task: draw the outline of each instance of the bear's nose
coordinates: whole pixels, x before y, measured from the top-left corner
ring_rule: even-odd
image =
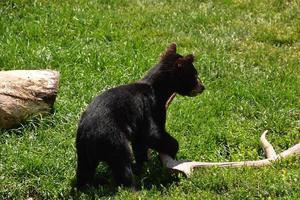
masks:
[[[202,92],[205,90],[205,87],[200,79],[198,77],[196,88],[195,88],[197,92],[201,93]]]

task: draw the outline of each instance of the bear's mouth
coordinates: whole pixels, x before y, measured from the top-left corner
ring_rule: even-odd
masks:
[[[196,96],[202,93],[205,89],[204,85],[198,81],[196,85],[193,90],[192,90],[188,96],[192,96],[190,97]]]
[[[198,95],[202,93],[204,91],[202,90],[203,91],[192,90],[188,96],[193,97]]]

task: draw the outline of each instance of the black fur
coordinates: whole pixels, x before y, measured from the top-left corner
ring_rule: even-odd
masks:
[[[136,186],[134,181],[131,150],[129,146],[131,142],[133,152],[136,162],[136,170],[140,171],[145,161],[147,161],[147,151],[150,147],[158,152],[167,154],[174,158],[179,148],[178,142],[165,131],[166,111],[165,104],[168,99],[173,93],[177,93],[181,95],[193,96],[202,92],[204,87],[197,76],[197,72],[192,63],[194,58],[191,54],[184,57],[176,53],[176,44],[171,44],[162,57],[159,63],[151,69],[145,77],[135,83],[124,85],[110,89],[95,98],[82,115],[78,126],[76,142],[77,154],[77,188],[82,188],[91,182],[95,173],[95,170],[100,160],[106,162],[110,168],[117,183],[135,189]]]

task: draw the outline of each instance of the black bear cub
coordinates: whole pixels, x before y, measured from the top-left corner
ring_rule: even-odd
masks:
[[[144,162],[147,161],[147,152],[149,148],[161,153],[167,154],[174,158],[179,148],[178,142],[165,131],[166,111],[165,104],[172,94],[175,93],[186,96],[194,96],[201,93],[205,88],[198,77],[198,73],[192,63],[194,59],[193,55],[182,56],[176,53],[176,44],[172,43],[167,49],[161,57],[160,62],[149,71],[144,78],[132,84],[122,85],[108,90],[95,98],[82,115],[78,127],[76,140],[77,158],[77,188],[81,189],[87,185],[92,181],[97,166],[100,161],[106,162],[111,170],[114,178],[117,184],[136,189],[133,173],[133,171],[137,173],[141,171]],[[133,152],[136,164],[133,166],[131,152]]]

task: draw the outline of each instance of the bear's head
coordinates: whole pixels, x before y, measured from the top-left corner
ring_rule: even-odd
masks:
[[[195,96],[201,93],[202,93],[205,88],[203,84],[198,75],[198,73],[193,64],[194,58],[195,57],[191,54],[184,56],[177,54],[176,49],[176,44],[172,43],[166,50],[161,57],[160,62],[165,69],[165,71],[167,67],[172,73],[172,81],[174,85],[175,91],[177,93],[184,96]]]

